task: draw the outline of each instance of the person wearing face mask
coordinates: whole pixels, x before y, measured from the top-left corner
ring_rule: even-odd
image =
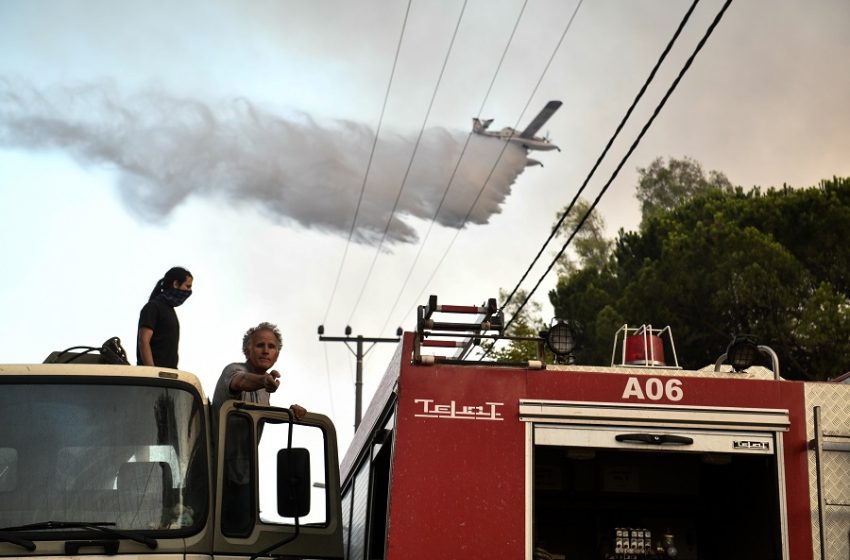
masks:
[[[192,293],[193,275],[183,267],[172,267],[156,284],[149,299],[140,312],[137,341],[137,364],[142,365],[172,368],[178,367],[179,323],[175,308],[183,304]]]

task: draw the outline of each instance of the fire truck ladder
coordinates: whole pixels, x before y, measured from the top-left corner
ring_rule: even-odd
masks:
[[[513,337],[504,334],[504,319],[502,313],[498,311],[496,300],[492,298],[480,306],[444,305],[438,304],[436,295],[431,295],[427,305],[419,306],[417,312],[417,327],[414,339],[414,363],[428,365],[436,363],[453,364],[475,363],[481,365],[495,365],[536,369],[543,369],[543,345],[541,339],[534,337]],[[520,362],[480,362],[476,359],[465,359],[472,348],[479,345],[482,339],[503,340],[525,340],[538,342],[538,359]],[[435,313],[447,314],[476,315],[474,322],[454,322],[435,320]],[[422,354],[423,347],[450,349],[457,349],[452,357]]]
[[[829,509],[838,508],[850,508],[850,503],[843,501],[830,501],[827,496],[836,494],[828,492],[825,483],[827,476],[825,465],[827,452],[850,453],[850,434],[824,434],[820,406],[815,406],[813,410],[814,428],[814,437],[810,444],[815,452],[817,475],[818,516],[821,548],[820,560],[827,560],[827,552],[830,548],[827,538],[828,521],[827,516]],[[840,483],[845,483],[843,476]]]

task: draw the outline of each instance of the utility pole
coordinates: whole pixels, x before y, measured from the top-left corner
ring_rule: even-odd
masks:
[[[363,357],[378,343],[398,343],[402,332],[401,326],[397,329],[396,338],[382,338],[364,337],[361,335],[351,336],[352,330],[350,326],[345,327],[345,337],[338,337],[324,336],[324,325],[318,327],[319,340],[325,342],[344,342],[346,346],[356,357],[355,403],[355,419],[354,426],[356,431],[359,426],[361,419],[362,397],[362,377]],[[363,345],[364,343],[373,343],[364,352]],[[356,343],[355,349],[352,349],[350,342]]]

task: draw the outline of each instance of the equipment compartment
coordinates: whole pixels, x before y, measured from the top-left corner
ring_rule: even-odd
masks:
[[[781,536],[779,515],[777,469],[775,455],[609,449],[535,445],[533,456],[533,516],[535,548],[547,551],[555,558],[577,559],[678,558],[682,560],[744,558],[752,560],[781,558]]]

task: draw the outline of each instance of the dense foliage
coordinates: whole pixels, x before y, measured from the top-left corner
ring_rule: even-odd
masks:
[[[806,189],[733,189],[723,175],[713,172],[707,177],[693,160],[671,160],[667,166],[658,161],[641,172],[640,200],[645,211],[639,232],[620,231],[607,258],[579,259],[579,266],[564,266],[556,288],[548,295],[558,317],[578,321],[583,327],[583,344],[576,355],[580,363],[610,363],[614,332],[625,323],[672,327],[680,366],[695,369],[712,363],[724,352],[733,334],[749,334],[778,353],[783,377],[801,379],[827,379],[850,369],[850,178],[836,178]]]

